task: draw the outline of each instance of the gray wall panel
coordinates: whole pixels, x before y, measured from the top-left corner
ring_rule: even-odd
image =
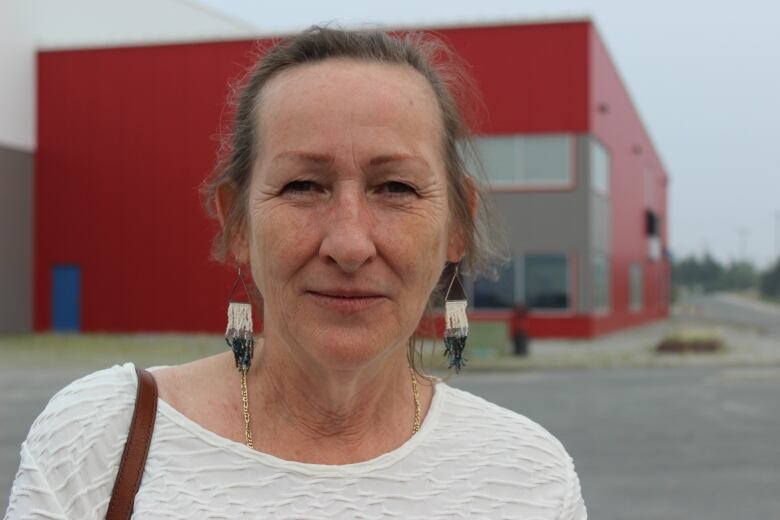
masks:
[[[29,332],[32,328],[32,261],[33,227],[33,153],[0,146],[0,333]]]
[[[590,190],[587,175],[587,161],[583,165],[582,142],[587,138],[577,137],[576,184],[573,189],[564,191],[497,191],[492,196],[495,210],[506,231],[508,244],[513,255],[519,256],[527,252],[553,252],[572,253],[576,255],[577,279],[575,312],[588,312],[590,269]]]

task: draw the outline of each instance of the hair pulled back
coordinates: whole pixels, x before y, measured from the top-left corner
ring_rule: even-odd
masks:
[[[297,66],[337,58],[410,66],[425,77],[434,92],[441,113],[442,151],[448,178],[448,198],[451,215],[463,235],[465,250],[460,269],[471,274],[491,273],[493,260],[499,258],[494,225],[486,221],[492,220],[479,184],[467,170],[467,154],[473,154],[469,129],[465,116],[466,109],[475,107],[468,102],[475,100],[473,84],[454,53],[439,39],[423,33],[390,34],[374,30],[345,30],[315,26],[298,34],[275,42],[260,58],[250,70],[245,81],[234,93],[235,112],[231,132],[223,138],[216,168],[202,188],[206,210],[213,217],[217,217],[217,195],[222,190],[227,190],[232,194],[230,207],[223,208],[221,229],[213,243],[213,255],[217,260],[226,261],[235,238],[246,231],[248,191],[253,165],[261,146],[257,134],[263,88],[280,72]],[[478,209],[475,215],[470,209],[474,204]]]

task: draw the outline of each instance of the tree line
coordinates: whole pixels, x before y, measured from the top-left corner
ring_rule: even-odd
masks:
[[[689,256],[672,262],[672,280],[675,288],[686,287],[690,289],[699,289],[705,292],[737,290],[758,290],[764,297],[780,301],[780,258],[763,271],[759,269],[750,261],[735,261],[723,264],[706,252],[703,256]]]

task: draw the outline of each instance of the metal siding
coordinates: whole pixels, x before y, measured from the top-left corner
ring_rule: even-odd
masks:
[[[214,164],[221,117],[230,79],[239,76],[252,46],[250,42],[50,52],[39,53],[39,146],[36,191],[37,202],[36,329],[51,327],[49,273],[54,264],[72,263],[83,266],[83,330],[135,331],[140,330],[217,330],[223,326],[224,303],[231,280],[229,270],[209,260],[210,240],[216,228],[201,209],[198,188]]]
[[[229,110],[223,111],[230,81],[240,76],[255,54],[256,42],[246,41],[39,53],[38,65],[38,158],[36,163],[35,276],[35,328],[45,329],[51,326],[51,266],[71,262],[83,266],[83,329],[122,331],[151,330],[220,330],[223,326],[225,294],[233,278],[230,270],[209,260],[210,239],[216,228],[200,208],[197,187],[212,168],[217,147],[215,137],[229,120]],[[470,66],[484,98],[487,114],[477,126],[485,134],[549,132],[583,134],[593,131],[606,142],[619,148],[621,132],[630,135],[639,120],[622,119],[616,128],[606,127],[592,115],[596,88],[602,93],[604,80],[593,80],[593,75],[611,74],[609,58],[593,44],[594,32],[589,21],[544,24],[436,30]],[[545,193],[496,193],[495,198],[516,249],[566,250],[574,258],[578,312],[584,312],[589,278],[588,185],[581,176],[574,190]],[[530,332],[566,336],[591,335],[590,317],[577,314],[569,318],[540,318]],[[626,232],[613,229],[624,210],[612,207],[612,248],[621,251]],[[625,182],[613,182],[613,199],[624,198]],[[609,95],[627,98],[620,85],[610,86]],[[613,294],[620,290],[613,272]]]
[[[572,306],[570,310],[557,315],[553,313],[532,313],[529,319],[529,332],[535,336],[546,335],[579,336],[587,327],[584,315],[588,313],[587,297],[590,277],[588,269],[589,227],[589,184],[581,174],[583,166],[580,150],[582,137],[572,136],[574,140],[573,174],[574,184],[569,190],[539,191],[500,191],[493,193],[491,198],[499,220],[505,229],[511,253],[518,258],[527,253],[560,253],[568,256],[571,279],[570,284]],[[550,324],[557,323],[557,328]]]
[[[601,141],[610,152],[611,168],[610,205],[612,264],[611,286],[612,294],[612,313],[594,321],[594,331],[599,334],[668,316],[668,303],[657,288],[662,284],[668,284],[668,267],[665,262],[650,262],[647,258],[647,238],[644,233],[645,189],[644,172],[651,167],[660,187],[656,209],[662,220],[662,247],[667,248],[666,170],[655,150],[638,113],[603,43],[592,26],[590,32],[590,111],[591,133]],[[632,261],[641,262],[645,273],[645,304],[642,312],[632,313],[629,308],[628,268]]]
[[[446,39],[469,66],[484,102],[487,114],[474,125],[479,133],[494,134],[508,133],[585,132],[588,126],[588,46],[589,22],[576,21],[545,24],[527,24],[510,26],[462,28],[435,31]]]
[[[0,146],[0,250],[2,254],[0,265],[0,333],[17,333],[30,331],[32,326],[32,265],[33,169],[33,154],[29,152]]]

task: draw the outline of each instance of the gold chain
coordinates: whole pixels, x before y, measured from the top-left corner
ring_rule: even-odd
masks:
[[[421,425],[421,408],[418,389],[415,371],[412,367],[409,367],[412,383],[413,395],[415,408],[414,421],[412,431],[412,435],[416,434],[419,430]]]
[[[246,375],[247,370],[241,370],[241,393],[243,409],[243,414],[245,425],[245,443],[248,448],[253,448],[253,444],[251,426],[251,416],[249,410],[248,395]]]
[[[253,448],[253,444],[251,426],[251,416],[249,410],[248,395],[246,375],[247,370],[241,370],[241,391],[243,414],[245,425],[245,443],[248,448]],[[416,434],[420,429],[421,425],[421,408],[420,399],[415,371],[412,367],[409,367],[411,377],[415,410],[414,415],[414,421],[412,429],[412,435]]]

